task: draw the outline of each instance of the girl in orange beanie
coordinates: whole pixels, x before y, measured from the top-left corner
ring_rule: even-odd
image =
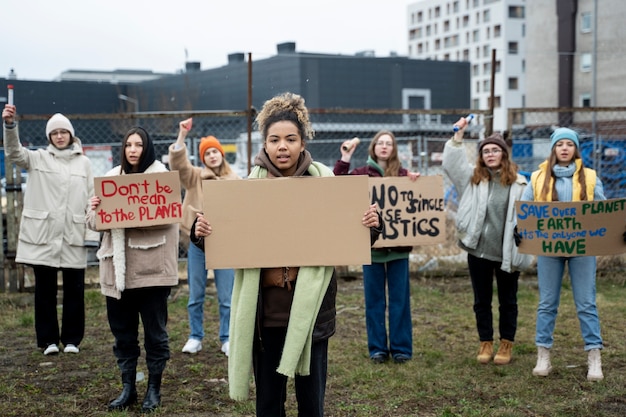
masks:
[[[202,212],[202,180],[237,179],[241,178],[232,169],[224,157],[224,150],[218,139],[213,136],[202,137],[199,147],[199,155],[203,163],[202,167],[193,166],[187,157],[187,148],[185,144],[185,140],[191,128],[190,120],[180,121],[178,139],[169,147],[169,159],[170,169],[179,171],[181,184],[186,191],[183,203],[183,221],[181,225],[181,236],[188,237],[197,213]],[[182,351],[191,354],[199,352],[202,348],[202,341],[204,337],[204,329],[203,324],[205,295],[208,272],[206,268],[204,252],[193,244],[188,246],[188,280],[189,292],[188,311],[190,330],[190,335]],[[217,291],[219,307],[219,335],[222,352],[228,356],[229,350],[229,337],[230,303],[235,271],[231,269],[214,270],[214,278]]]

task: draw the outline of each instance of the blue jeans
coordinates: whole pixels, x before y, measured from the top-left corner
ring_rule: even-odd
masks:
[[[363,265],[364,292],[365,298],[366,325],[368,340],[368,348],[370,357],[379,354],[395,356],[401,354],[412,358],[412,323],[410,301],[409,265],[407,259],[400,259],[382,263],[373,263],[369,265]],[[387,299],[386,286],[388,290],[389,320],[389,345],[387,336],[386,321]]]
[[[584,344],[585,351],[597,348],[602,349],[603,343],[600,333],[600,323],[596,305],[596,258],[592,256],[570,257],[558,257],[538,256],[537,262],[539,294],[540,298],[537,311],[536,334],[536,346],[551,348],[553,344],[553,333],[560,300],[560,294],[565,264],[568,263],[568,267],[572,290]]]
[[[203,325],[204,311],[204,304],[207,280],[207,272],[204,252],[193,244],[190,244],[188,251],[188,275],[189,297],[187,306],[190,326],[190,338],[201,340],[204,338],[204,329]],[[229,326],[231,298],[234,280],[234,269],[216,269],[214,274],[219,306],[219,339],[223,343],[229,340]]]

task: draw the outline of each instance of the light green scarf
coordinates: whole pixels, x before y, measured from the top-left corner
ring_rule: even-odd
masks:
[[[316,319],[331,279],[334,267],[300,267],[289,317],[287,332],[280,363],[276,372],[291,377],[310,374],[312,335]],[[252,355],[260,282],[260,268],[236,270],[231,302],[229,360],[229,394],[233,400],[246,400],[249,396],[250,380],[252,373]],[[322,164],[313,161],[307,170],[313,176],[333,176],[332,170]],[[248,178],[267,178],[267,169],[255,166]]]

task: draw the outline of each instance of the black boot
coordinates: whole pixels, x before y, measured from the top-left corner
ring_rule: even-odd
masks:
[[[114,400],[110,402],[108,407],[109,411],[118,410],[122,410],[132,405],[137,402],[136,379],[136,372],[122,372],[122,378],[123,388],[121,394]]]
[[[162,374],[150,374],[148,380],[148,384],[146,394],[142,406],[141,412],[144,413],[152,412],[161,405],[161,401],[160,388],[161,386]]]

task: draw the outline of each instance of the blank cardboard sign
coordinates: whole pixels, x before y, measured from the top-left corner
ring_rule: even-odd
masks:
[[[213,233],[205,239],[206,264],[208,269],[298,266],[327,266],[369,264],[371,260],[369,229],[361,224],[362,219],[369,206],[368,189],[368,178],[364,176],[344,176],[340,177],[298,177],[225,181],[203,180],[203,211],[212,226]]]

